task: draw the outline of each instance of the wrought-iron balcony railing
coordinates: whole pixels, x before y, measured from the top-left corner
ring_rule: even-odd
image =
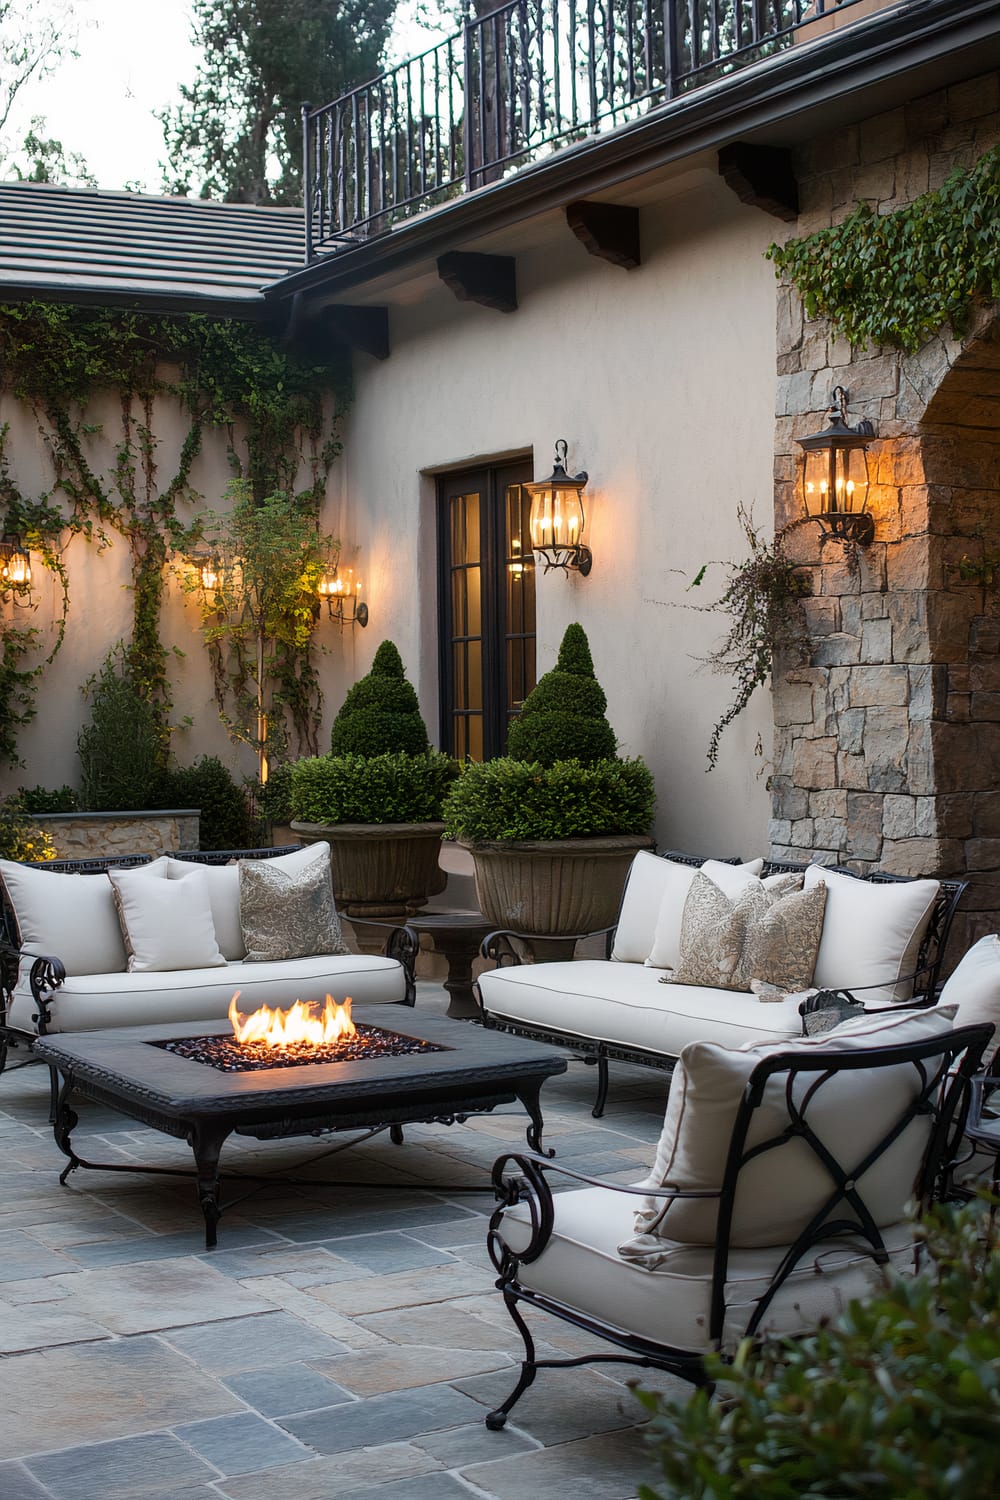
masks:
[[[488,13],[467,20],[461,32],[319,109],[303,108],[307,260],[387,230],[400,219],[501,178],[574,143],[617,128],[680,94],[788,46],[800,25],[830,11],[849,9],[858,0],[509,0]]]

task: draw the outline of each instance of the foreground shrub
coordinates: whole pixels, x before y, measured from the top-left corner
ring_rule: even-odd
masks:
[[[469,842],[500,840],[539,840],[648,832],[655,799],[652,774],[640,759],[605,759],[588,766],[577,760],[560,761],[549,767],[504,756],[484,763],[466,765],[443,807],[447,836]]]
[[[252,826],[246,794],[228,769],[218,757],[204,756],[189,767],[170,769],[161,780],[157,800],[158,807],[199,808],[199,847],[203,850],[245,849],[251,844]]]
[[[928,1249],[926,1268],[916,1277],[895,1279],[866,1303],[854,1303],[831,1325],[800,1341],[768,1341],[752,1352],[744,1348],[734,1367],[713,1360],[710,1373],[720,1382],[714,1400],[701,1391],[678,1401],[639,1391],[640,1398],[654,1416],[649,1429],[663,1475],[662,1485],[638,1488],[643,1500],[964,1500],[986,1500],[1000,1484],[1000,1259],[984,1203],[939,1210],[921,1231]]]
[[[292,768],[291,804],[296,820],[325,824],[350,823],[403,823],[441,820],[444,797],[458,772],[457,763],[441,752],[429,751],[425,754],[388,753],[372,756],[345,754],[300,759]]]

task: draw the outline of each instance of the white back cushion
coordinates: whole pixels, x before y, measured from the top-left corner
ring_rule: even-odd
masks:
[[[110,883],[103,875],[47,871],[0,859],[0,872],[13,908],[26,960],[31,956],[55,956],[63,962],[68,975],[80,975],[125,972],[126,952]],[[165,876],[167,860],[164,856],[145,865],[135,867],[135,875],[158,881]]]
[[[217,943],[220,951],[227,960],[238,961],[246,957],[240,918],[238,862],[217,866],[211,866],[170,858],[168,866],[168,877],[172,881],[189,879],[195,873],[203,876]]]
[[[813,864],[805,872],[805,889],[822,881],[828,887],[823,931],[812,983],[818,988],[860,988],[879,986],[858,997],[867,1005],[903,1001],[911,998],[914,985],[905,978],[915,971],[919,949],[940,889],[940,882],[929,879],[884,883],[866,881]]]
[[[697,869],[667,860],[659,860],[671,868],[663,882],[662,893],[644,960],[649,967],[676,968],[680,960],[680,937],[684,907]],[[706,860],[700,868],[702,872],[732,900],[736,899],[745,887],[757,879],[763,866],[763,859],[759,859],[735,866],[717,860]]]
[[[685,1047],[672,1076],[667,1110],[652,1172],[643,1185],[714,1191],[720,1190],[735,1119],[749,1076],[762,1057],[788,1052],[845,1051],[928,1039],[953,1030],[955,1007],[937,1007],[864,1019],[817,1037],[749,1044],[738,1051],[696,1041]],[[832,1179],[813,1151],[802,1140],[795,1139],[762,1154],[742,1170],[732,1229],[732,1243],[743,1246],[787,1244],[820,1207],[832,1188]],[[917,1096],[919,1072],[911,1063],[891,1068],[840,1071],[818,1089],[806,1115],[812,1128],[829,1143],[842,1166],[861,1161],[903,1104]],[[930,1124],[925,1117],[913,1122],[862,1179],[864,1197],[880,1227],[901,1218],[925,1149]],[[712,1245],[717,1230],[716,1200],[646,1199],[636,1216],[637,1241],[620,1248],[628,1258],[639,1259],[652,1249],[644,1237]],[[761,1107],[755,1113],[748,1146],[774,1138],[788,1122],[784,1073],[768,1082]],[[819,1076],[806,1074],[796,1081],[796,1097],[799,1101]]]
[[[143,877],[142,871],[110,870],[108,876],[119,916],[129,972],[168,971],[221,967],[227,963],[217,944],[207,882],[202,871],[195,866],[184,880],[152,880]]]
[[[957,1007],[956,1026],[962,1026],[988,1022],[994,1025],[994,1034],[984,1053],[984,1064],[990,1064],[1000,1047],[1000,935],[989,934],[978,941],[964,956],[944,985],[939,1000],[940,1005],[953,1005]]]
[[[645,851],[639,851],[632,861],[624,892],[612,953],[613,961],[643,963],[649,953],[660,904],[670,879],[693,878],[694,869]]]

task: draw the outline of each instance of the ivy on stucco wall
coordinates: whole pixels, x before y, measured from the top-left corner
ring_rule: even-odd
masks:
[[[191,486],[191,472],[207,432],[224,432],[231,469],[258,501],[282,493],[297,510],[310,509],[318,518],[331,465],[340,448],[336,425],[351,398],[347,359],[309,360],[279,345],[255,324],[196,315],[158,316],[110,308],[85,308],[34,301],[0,306],[0,388],[31,410],[51,456],[53,483],[43,495],[27,497],[13,480],[9,428],[0,429],[0,510],[5,534],[18,537],[60,582],[62,613],[47,655],[38,661],[39,632],[5,612],[0,660],[0,759],[17,764],[17,733],[34,716],[36,679],[63,642],[70,603],[70,586],[62,555],[69,538],[80,534],[102,547],[118,533],[130,550],[133,600],[132,637],[127,650],[133,676],[165,722],[171,708],[166,653],[159,629],[167,560],[197,535],[196,507],[202,499]],[[172,474],[163,474],[154,418],[158,401],[174,398],[188,415],[188,427]],[[92,461],[93,439],[103,431],[89,413],[95,396],[115,392],[121,414],[110,469],[99,474]],[[297,684],[316,679],[308,670],[309,643],[287,665]],[[303,465],[309,477],[305,489],[293,490]]]

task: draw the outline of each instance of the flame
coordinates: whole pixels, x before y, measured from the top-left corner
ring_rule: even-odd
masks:
[[[284,1048],[295,1045],[320,1046],[335,1045],[339,1039],[356,1036],[356,1028],[351,1019],[351,998],[339,1005],[328,993],[323,1010],[317,1014],[318,1006],[297,1001],[288,1011],[264,1006],[244,1017],[237,1007],[240,991],[235,991],[228,1013],[238,1044],[261,1043],[274,1048]]]

